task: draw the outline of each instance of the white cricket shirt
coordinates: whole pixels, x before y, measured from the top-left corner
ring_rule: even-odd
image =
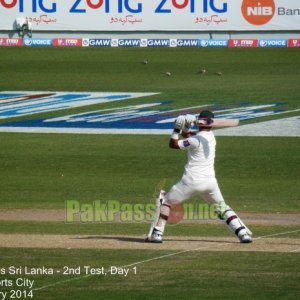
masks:
[[[215,177],[214,162],[215,157],[216,141],[215,137],[212,131],[200,131],[195,135],[183,140],[179,140],[178,143],[180,149],[186,149],[188,152],[188,161],[185,167],[185,171],[184,176],[193,180],[201,179],[209,177]]]

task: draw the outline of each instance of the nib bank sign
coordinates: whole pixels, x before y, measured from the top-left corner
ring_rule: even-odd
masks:
[[[242,7],[242,13],[244,17],[250,24],[257,25],[263,25],[269,22],[273,17],[275,13],[275,5],[274,0],[243,0]]]
[[[259,26],[267,24],[273,19],[275,15],[279,18],[282,17],[289,17],[289,20],[294,17],[295,21],[298,21],[300,13],[300,8],[299,3],[293,1],[275,0],[243,0],[241,10],[242,10],[242,14],[245,20],[252,25]],[[296,7],[290,8],[285,5],[293,5]]]

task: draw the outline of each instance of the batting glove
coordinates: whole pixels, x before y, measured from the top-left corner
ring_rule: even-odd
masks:
[[[190,114],[186,114],[185,117],[186,125],[190,125],[191,126],[195,121],[196,123],[196,118],[195,116]]]
[[[178,116],[175,122],[175,129],[180,132],[181,131],[185,124],[185,116],[181,115],[179,116]]]
[[[191,128],[193,124],[196,120],[196,117],[194,115],[186,114],[185,117],[185,124],[182,130],[185,132],[188,132]]]

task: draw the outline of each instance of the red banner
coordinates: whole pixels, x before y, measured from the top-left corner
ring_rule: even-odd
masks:
[[[82,39],[74,38],[59,38],[57,39],[53,39],[53,46],[56,47],[82,47]]]
[[[9,46],[7,47],[14,46],[23,46],[23,39],[19,38],[0,38],[0,46]]]
[[[300,47],[300,39],[289,39],[288,42],[288,47],[293,47],[291,48],[296,47]]]
[[[258,40],[254,39],[230,39],[229,42],[229,47],[232,48],[238,47],[247,48],[254,48],[258,47]]]

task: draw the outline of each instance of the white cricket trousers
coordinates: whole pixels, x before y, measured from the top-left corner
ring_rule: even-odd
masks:
[[[224,199],[221,192],[217,181],[215,177],[208,178],[204,178],[199,180],[194,180],[187,178],[183,177],[180,181],[175,184],[165,196],[164,203],[181,203],[186,200],[198,196],[210,203],[217,204],[224,203]]]

